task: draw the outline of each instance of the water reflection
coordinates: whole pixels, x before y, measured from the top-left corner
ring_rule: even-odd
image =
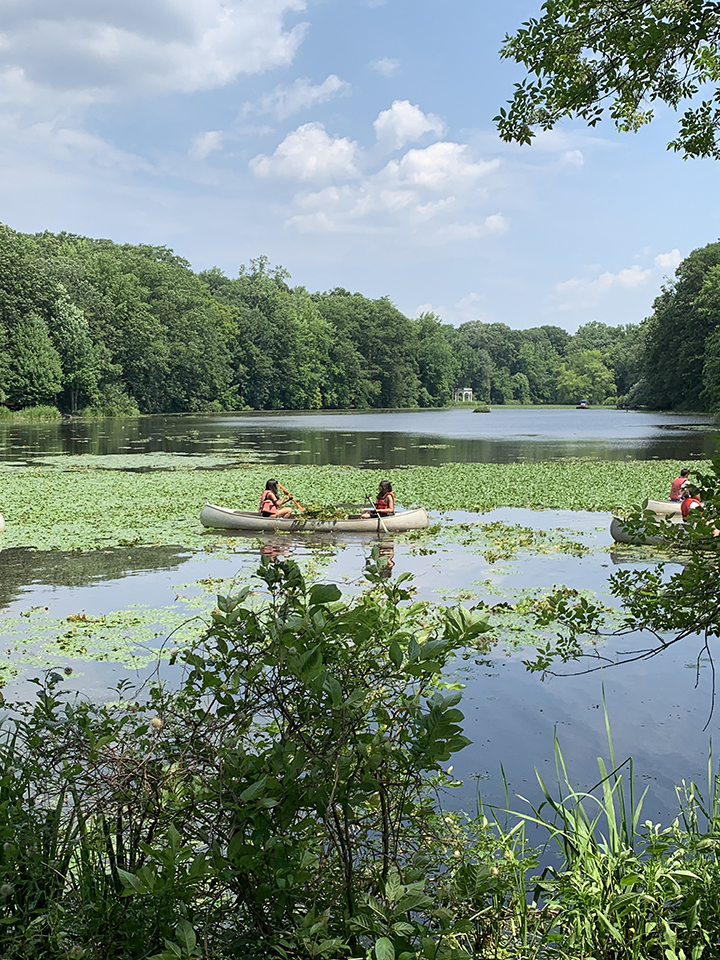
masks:
[[[99,550],[85,553],[76,553],[60,551],[40,551],[28,548],[11,548],[0,552],[0,607],[7,606],[36,585],[45,585],[53,587],[86,587],[98,582],[119,580],[128,576],[160,570],[174,570],[193,556],[192,552],[183,548],[168,546],[139,546]]]
[[[687,459],[710,456],[715,450],[715,426],[710,418],[611,410],[518,409],[501,407],[482,417],[469,410],[448,410],[401,413],[383,412],[222,416],[214,415],[147,416],[138,418],[38,423],[0,423],[0,462],[25,462],[59,454],[100,456],[165,453],[195,457],[212,455],[235,463],[262,462],[282,464],[328,464],[393,469],[413,465],[434,465],[450,462],[505,462],[573,457],[588,457],[607,460],[668,458]]]

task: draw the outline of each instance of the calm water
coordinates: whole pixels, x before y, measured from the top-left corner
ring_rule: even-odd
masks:
[[[487,416],[462,410],[399,414],[144,418],[134,421],[1,427],[0,459],[22,462],[60,454],[180,453],[195,456],[213,454],[222,459],[396,466],[458,460],[503,461],[564,456],[683,458],[707,456],[715,449],[711,424],[705,419],[600,410],[498,410]],[[293,555],[313,574],[351,591],[359,590],[370,544],[352,537],[331,542],[277,537],[258,539],[235,537],[205,551],[144,545],[77,555],[21,549],[0,550],[0,643],[10,659],[20,658],[30,665],[12,686],[16,692],[29,692],[28,680],[44,663],[73,666],[71,684],[91,696],[104,697],[122,676],[145,676],[147,659],[163,644],[174,644],[173,629],[199,631],[201,622],[181,623],[208,614],[218,590],[226,591],[233,578],[245,582],[262,555]],[[586,787],[598,781],[596,757],[607,754],[602,703],[605,698],[613,729],[616,758],[633,755],[642,787],[647,785],[646,816],[665,819],[675,808],[673,781],[704,775],[710,739],[720,740],[720,710],[707,727],[710,698],[709,664],[702,662],[697,689],[695,667],[698,652],[691,639],[654,660],[587,675],[541,681],[522,666],[523,653],[498,645],[488,657],[472,656],[456,662],[452,673],[467,686],[463,704],[472,745],[454,760],[455,770],[466,782],[458,802],[472,808],[477,786],[489,802],[503,803],[502,765],[513,792],[538,798],[534,767],[550,780],[554,777],[553,734],[557,731],[574,783]],[[587,556],[521,554],[510,562],[490,563],[468,542],[460,544],[449,535],[422,548],[402,538],[382,544],[394,563],[393,574],[412,572],[420,596],[444,602],[512,599],[520,592],[562,583],[607,597],[607,576],[637,557],[611,549],[607,514],[502,510],[484,516],[456,514],[442,519],[445,524],[496,520],[544,529],[559,528],[592,548]],[[81,614],[97,619],[84,654],[65,618]],[[106,630],[102,617],[121,616],[120,626]],[[134,670],[127,651],[139,654]]]
[[[286,464],[333,464],[394,469],[409,465],[430,465],[448,462],[501,462],[577,457],[605,459],[702,458],[714,453],[716,428],[710,418],[603,409],[525,409],[497,407],[489,414],[474,414],[471,409],[396,413],[375,412],[222,416],[152,416],[126,420],[80,421],[33,424],[0,424],[0,461],[30,461],[54,455],[165,453],[218,457],[230,463],[259,461]]]

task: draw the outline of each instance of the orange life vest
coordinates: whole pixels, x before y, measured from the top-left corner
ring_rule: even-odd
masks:
[[[259,511],[262,514],[268,514],[274,517],[277,513],[277,509],[276,505],[268,495],[271,491],[265,490],[261,499]]]

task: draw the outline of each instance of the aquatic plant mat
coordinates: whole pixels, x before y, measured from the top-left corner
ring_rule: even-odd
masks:
[[[205,501],[236,508],[256,510],[269,468],[253,466],[224,470],[202,469],[189,457],[163,457],[165,463],[173,462],[174,469],[154,470],[155,457],[134,456],[113,459],[114,470],[100,458],[91,466],[85,456],[57,458],[55,466],[4,465],[0,472],[0,509],[8,528],[0,538],[0,547],[33,546],[40,549],[85,550],[139,543],[171,544],[197,548],[209,542],[197,518]],[[420,504],[434,511],[463,510],[484,512],[501,506],[568,510],[623,511],[647,498],[665,499],[670,481],[682,465],[675,461],[608,462],[589,460],[565,460],[554,462],[495,464],[453,464],[397,470],[391,474],[397,501],[407,507]],[[279,479],[299,501],[309,503],[362,503],[366,494],[374,497],[384,472],[348,468],[307,466],[282,469]]]

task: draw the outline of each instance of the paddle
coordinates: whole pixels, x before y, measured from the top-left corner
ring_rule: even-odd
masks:
[[[301,512],[305,512],[305,508],[301,505],[299,501],[294,498],[289,492],[282,484],[278,483],[279,488],[284,492],[288,499],[289,499],[298,507]]]
[[[378,526],[381,527],[385,534],[388,534],[389,532],[386,527],[382,517],[380,513],[376,511],[378,522]],[[371,506],[373,503],[372,499],[366,490],[365,492],[365,499],[371,503]]]

